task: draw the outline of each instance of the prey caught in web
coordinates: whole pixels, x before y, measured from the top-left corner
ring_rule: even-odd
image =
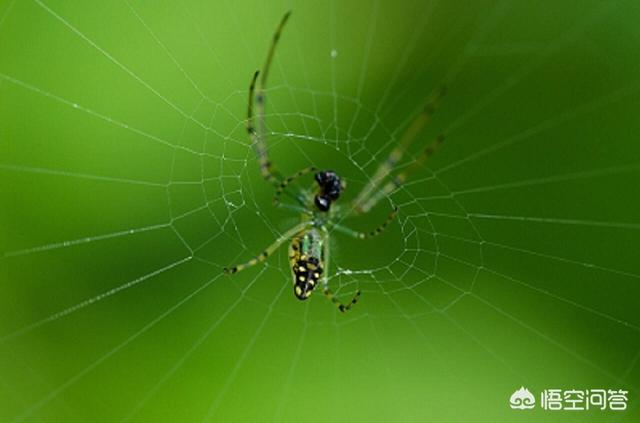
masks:
[[[409,125],[396,146],[348,207],[338,203],[341,193],[346,189],[346,182],[334,171],[307,167],[288,177],[283,177],[270,160],[266,144],[265,91],[268,75],[275,50],[283,29],[290,16],[290,11],[283,16],[274,34],[263,69],[255,72],[250,84],[246,128],[256,153],[262,177],[275,188],[274,206],[282,206],[301,214],[301,221],[281,235],[259,255],[244,263],[224,268],[225,273],[234,274],[264,261],[285,242],[289,241],[289,261],[292,273],[294,293],[298,299],[305,300],[309,298],[317,285],[321,284],[324,295],[342,312],[350,310],[362,293],[358,289],[352,299],[345,303],[336,298],[329,286],[328,279],[330,257],[329,246],[329,235],[330,229],[361,240],[377,236],[393,221],[399,210],[395,206],[384,222],[369,232],[355,231],[339,223],[345,216],[366,214],[383,199],[400,187],[411,173],[419,168],[433,154],[444,139],[443,135],[438,136],[409,167],[395,175],[391,174],[412,142],[417,139],[423,126],[427,123],[445,92],[442,88],[436,91],[421,112]],[[299,189],[291,193],[290,183],[312,173],[314,181],[309,190]],[[296,204],[284,204],[280,201],[283,193],[292,198]]]

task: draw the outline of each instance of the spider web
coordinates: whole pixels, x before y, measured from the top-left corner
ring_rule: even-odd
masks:
[[[83,6],[54,1],[12,2],[0,10],[0,171],[3,175],[0,253],[3,317],[0,326],[0,419],[9,421],[164,420],[294,420],[306,415],[309,420],[458,420],[481,413],[489,420],[512,418],[506,401],[521,384],[537,391],[552,387],[630,389],[629,412],[573,414],[574,418],[635,419],[640,354],[637,247],[640,152],[632,140],[638,128],[633,110],[639,95],[636,6],[629,1],[585,2],[580,9],[520,7],[505,1],[477,2],[463,10],[444,2],[399,5],[332,3],[320,9],[294,3],[275,6],[190,3],[181,6],[128,1],[116,4]],[[317,294],[303,304],[294,299],[284,247],[264,263],[228,278],[221,268],[251,258],[297,222],[296,214],[272,207],[273,192],[262,180],[244,128],[249,77],[262,63],[281,11],[294,10],[277,51],[267,95],[268,146],[274,162],[286,175],[307,166],[336,169],[348,182],[346,202],[364,186],[432,92],[444,82],[451,92],[398,170],[406,168],[429,140],[444,132],[448,140],[435,157],[366,216],[341,222],[364,231],[382,222],[394,204],[400,209],[397,220],[378,238],[359,242],[332,232],[330,286],[344,300],[361,288],[362,300],[344,316]]]

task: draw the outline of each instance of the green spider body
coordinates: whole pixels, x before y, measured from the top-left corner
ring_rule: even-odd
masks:
[[[317,228],[313,227],[294,236],[289,248],[289,258],[292,271],[294,293],[298,299],[303,300],[309,298],[313,290],[317,285],[321,278],[325,268],[324,246],[326,239],[324,235]]]

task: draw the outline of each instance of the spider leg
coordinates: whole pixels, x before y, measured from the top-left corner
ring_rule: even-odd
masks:
[[[333,224],[332,228],[339,232],[357,239],[368,239],[376,236],[382,233],[387,227],[395,218],[397,215],[398,208],[394,206],[394,209],[389,215],[385,221],[375,229],[369,232],[361,232],[353,230],[345,226],[338,224]]]
[[[290,183],[299,178],[307,174],[317,171],[316,167],[308,167],[299,171],[293,175],[287,177],[287,178],[283,179],[276,190],[276,193],[273,201],[275,206],[280,203],[280,196]]]
[[[287,11],[283,16],[273,36],[273,38],[263,69],[264,70],[261,78],[260,85],[261,89],[266,86],[267,79],[271,64],[275,51],[278,42],[282,31],[291,14],[291,11]],[[262,93],[259,91],[258,96]]]
[[[357,215],[369,211],[363,209],[363,205],[382,181],[393,169],[402,158],[404,154],[409,147],[418,136],[423,127],[427,124],[435,111],[441,99],[447,91],[442,87],[434,93],[421,112],[417,115],[404,132],[397,146],[391,152],[385,161],[380,164],[373,176],[353,201],[352,205]]]
[[[253,103],[257,80],[260,72],[256,71],[253,76],[249,91],[249,97],[247,119],[247,130],[257,154],[261,174],[266,181],[276,184],[282,179],[280,173],[274,169],[268,155],[266,143],[266,125],[264,117],[265,111],[265,94],[264,92],[270,67],[281,32],[291,13],[287,12],[282,18],[274,34],[272,42],[262,72],[257,91],[255,95],[256,110],[255,115],[256,124],[253,117]]]
[[[432,144],[428,146],[414,162],[405,170],[394,177],[384,185],[382,189],[376,192],[363,202],[360,207],[362,213],[366,213],[372,208],[381,200],[399,188],[407,179],[410,175],[421,167],[427,159],[431,157],[437,150],[444,140],[444,135],[440,134]]]
[[[257,131],[253,114],[253,101],[255,94],[255,89],[256,81],[260,71],[256,71],[253,76],[250,84],[249,93],[247,114],[246,129],[258,159],[261,174],[265,180],[272,182],[275,180],[279,179],[277,172],[273,170],[268,155],[262,130],[258,130]],[[260,115],[259,120],[259,127],[265,126],[260,120],[264,120]]]
[[[328,281],[329,265],[330,261],[329,256],[329,238],[328,234],[325,228],[324,233],[324,237],[323,244],[325,268],[323,274],[323,292],[326,298],[330,301],[343,313],[349,311],[357,302],[362,292],[358,289],[353,297],[349,302],[350,303],[345,304],[338,300],[334,294],[330,289],[328,285]]]
[[[353,297],[348,304],[344,304],[338,300],[330,289],[326,285],[324,289],[324,294],[326,298],[336,305],[339,310],[344,313],[350,310],[358,301],[361,294],[361,291],[358,289]]]
[[[244,263],[229,267],[225,267],[223,271],[226,274],[235,274],[247,268],[255,265],[266,260],[270,255],[286,241],[310,226],[310,222],[302,222],[293,227],[279,237],[259,255]]]
[[[313,212],[306,208],[301,206],[287,203],[281,203],[283,202],[276,204],[276,207],[281,208],[299,213],[304,216],[311,217],[313,216]]]

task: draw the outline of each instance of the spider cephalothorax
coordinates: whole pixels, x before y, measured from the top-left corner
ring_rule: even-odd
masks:
[[[260,171],[264,179],[273,185],[276,191],[273,204],[301,213],[301,222],[283,233],[259,255],[246,262],[223,269],[226,274],[233,274],[264,261],[285,242],[290,240],[289,259],[295,297],[301,300],[307,300],[320,283],[324,295],[342,312],[348,311],[360,298],[359,288],[349,302],[343,303],[336,298],[329,287],[329,241],[330,231],[336,231],[357,239],[366,239],[380,235],[396,216],[398,208],[394,207],[385,222],[370,232],[359,232],[342,225],[342,220],[351,216],[364,214],[403,184],[409,174],[418,169],[442,141],[442,137],[438,137],[411,165],[391,178],[387,183],[383,184],[410,145],[417,137],[422,127],[428,121],[444,91],[440,90],[426,105],[421,113],[416,116],[403,135],[400,142],[391,152],[388,158],[380,164],[377,170],[348,207],[334,209],[329,213],[332,203],[338,199],[345,188],[345,182],[333,170],[319,170],[313,166],[306,167],[287,177],[283,177],[273,166],[269,158],[266,142],[265,105],[265,90],[268,73],[280,34],[291,13],[285,13],[276,31],[262,72],[255,71],[249,89],[246,129],[258,157]],[[313,173],[316,185],[309,189],[298,189],[295,194],[287,190],[292,184]],[[282,193],[286,193],[296,202],[292,204],[280,202]],[[254,99],[256,104],[256,112],[254,117]]]
[[[326,170],[315,173],[315,178],[320,190],[318,194],[317,193],[313,201],[320,211],[329,211],[332,202],[339,198],[341,191],[344,187],[340,177],[334,172],[330,170]]]

